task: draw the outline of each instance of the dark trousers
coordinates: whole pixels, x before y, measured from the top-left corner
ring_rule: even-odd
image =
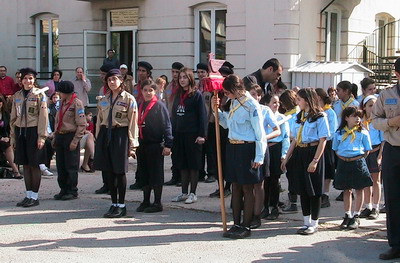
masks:
[[[45,143],[46,151],[46,164],[45,162],[46,167],[50,168],[51,161],[53,157],[55,151],[54,150],[51,144],[51,139],[46,139]]]
[[[203,151],[205,151],[207,164],[207,172],[208,176],[212,176],[216,178],[218,177],[217,172],[217,163],[216,142],[216,138],[215,123],[209,123],[208,126],[208,133],[207,138]]]
[[[264,189],[265,193],[264,200],[264,207],[266,208],[271,207],[278,208],[279,196],[280,193],[279,182],[280,175],[272,174],[264,180]]]
[[[66,134],[57,134],[55,138],[56,152],[56,160],[58,176],[58,184],[61,189],[61,193],[66,194],[72,194],[77,196],[78,173],[80,158],[80,148],[79,143],[74,151],[70,151],[70,143],[74,137],[75,133],[68,133]]]
[[[384,190],[386,212],[387,228],[387,236],[389,244],[392,247],[400,249],[400,146],[393,146],[387,142],[386,142],[384,146],[382,160],[382,175]]]

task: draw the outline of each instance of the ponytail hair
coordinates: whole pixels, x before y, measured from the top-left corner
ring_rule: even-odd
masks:
[[[317,94],[322,100],[325,105],[330,105],[332,103],[332,99],[328,96],[328,94],[324,89],[320,88],[316,88],[315,90]]]

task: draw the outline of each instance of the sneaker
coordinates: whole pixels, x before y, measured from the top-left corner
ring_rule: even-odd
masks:
[[[269,213],[269,208],[264,208],[261,213],[260,217],[263,219],[266,219],[268,216],[270,212]]]
[[[339,196],[336,197],[336,201],[343,201],[343,191],[342,191]]]
[[[223,237],[225,237],[230,238],[232,234],[239,230],[240,229],[240,225],[233,225],[228,231],[223,233]]]
[[[279,215],[279,211],[278,208],[272,208],[271,212],[270,213],[266,218],[268,220],[275,220],[277,219]]]
[[[136,210],[136,212],[144,212],[146,208],[148,208],[150,205],[150,203],[146,203],[142,202]]]
[[[302,232],[300,233],[303,235],[311,235],[317,232],[319,230],[317,229],[319,228],[310,226]]]
[[[30,199],[27,197],[25,197],[22,201],[18,202],[16,206],[20,207],[24,206],[24,204],[28,202]]]
[[[339,227],[342,229],[347,229],[349,225],[351,218],[347,215],[349,214],[345,214],[345,217],[343,217],[343,221]]]
[[[220,192],[218,188],[217,190],[210,194],[209,197],[212,198],[216,198],[220,196]]]
[[[175,202],[179,202],[186,201],[188,199],[188,195],[187,194],[183,194],[183,193],[177,196],[170,201]]]
[[[370,216],[371,212],[373,211],[367,208],[366,208],[361,212],[359,217],[362,218],[367,218]]]
[[[185,204],[191,204],[195,202],[197,202],[197,198],[196,194],[192,193],[190,193],[188,197],[185,201]]]
[[[242,226],[240,226],[240,228],[236,231],[230,235],[230,238],[235,239],[240,239],[245,238],[251,235],[251,231],[250,228]]]
[[[360,224],[360,220],[358,215],[355,215],[350,221],[348,227],[348,229],[353,230],[354,230],[358,228]]]
[[[39,200],[30,199],[22,206],[25,207],[29,207],[38,206],[39,204]]]
[[[216,181],[216,178],[213,176],[208,176],[206,180],[205,179],[205,183],[212,183]]]
[[[330,203],[329,196],[325,194],[323,194],[321,198],[321,208],[325,208],[330,207]]]
[[[366,218],[370,220],[374,220],[378,219],[379,215],[379,210],[378,210],[375,208],[374,207],[371,211],[370,215]]]
[[[135,183],[130,185],[129,188],[131,190],[140,190],[142,188],[140,184],[137,182]]]
[[[261,225],[261,220],[260,216],[253,216],[253,218],[250,224],[250,229],[255,229],[260,227]]]
[[[298,211],[298,209],[297,204],[290,204],[290,205],[282,209],[282,213],[284,214],[288,214],[297,213]]]
[[[160,204],[152,204],[152,205],[144,209],[144,212],[147,213],[151,213],[162,212],[163,210],[163,206]]]
[[[43,170],[42,173],[43,176],[53,176],[53,173],[51,172],[47,169],[45,170]]]
[[[303,226],[299,229],[297,230],[297,234],[301,234],[301,236],[304,232],[305,231],[310,227],[305,225]]]

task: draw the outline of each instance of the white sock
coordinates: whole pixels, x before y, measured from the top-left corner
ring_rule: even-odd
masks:
[[[36,192],[32,192],[31,197],[31,199],[36,200],[38,199],[38,193]]]
[[[42,172],[48,169],[45,164],[39,164],[39,167]]]
[[[318,227],[318,224],[319,220],[318,219],[316,220],[312,220],[311,218],[311,227],[316,228]]]
[[[329,197],[329,192],[324,192],[325,195]]]
[[[373,208],[377,210],[379,210],[379,204],[373,204],[372,207]]]
[[[26,197],[30,199],[32,195],[32,191],[26,191]]]
[[[116,203],[112,203],[112,206],[117,207],[119,205]]]
[[[345,214],[347,214],[349,218],[352,218],[352,214],[351,211],[346,211]]]
[[[303,216],[304,221],[304,225],[307,226],[311,226],[311,222],[310,219],[311,221],[311,216]]]
[[[368,209],[370,210],[374,207],[372,207],[372,203],[368,203],[364,206]]]
[[[125,207],[125,204],[117,204],[118,207],[123,208]]]

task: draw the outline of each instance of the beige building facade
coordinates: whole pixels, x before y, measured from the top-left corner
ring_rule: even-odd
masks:
[[[206,61],[209,52],[215,53],[217,58],[226,59],[234,65],[235,73],[243,76],[256,70],[269,58],[274,57],[278,58],[284,66],[283,81],[290,86],[291,78],[288,69],[307,61],[359,61],[365,59],[366,48],[377,56],[392,57],[399,55],[398,26],[396,22],[400,19],[400,9],[396,8],[398,0],[221,0],[217,2],[193,0],[37,0],[0,0],[1,6],[0,12],[3,28],[0,38],[0,64],[8,66],[10,76],[19,68],[29,66],[37,69],[44,80],[49,76],[48,72],[55,68],[63,69],[64,74],[63,79],[73,79],[75,67],[83,66],[94,87],[91,96],[92,102],[101,85],[98,72],[108,48],[116,50],[119,61],[128,65],[135,76],[135,66],[138,61],[145,60],[154,65],[153,76],[157,77],[163,74],[170,76],[170,66],[176,60],[193,69],[199,61]],[[366,39],[374,35],[376,45],[366,44]],[[387,24],[394,24],[384,32],[376,31],[380,27],[384,28]]]

